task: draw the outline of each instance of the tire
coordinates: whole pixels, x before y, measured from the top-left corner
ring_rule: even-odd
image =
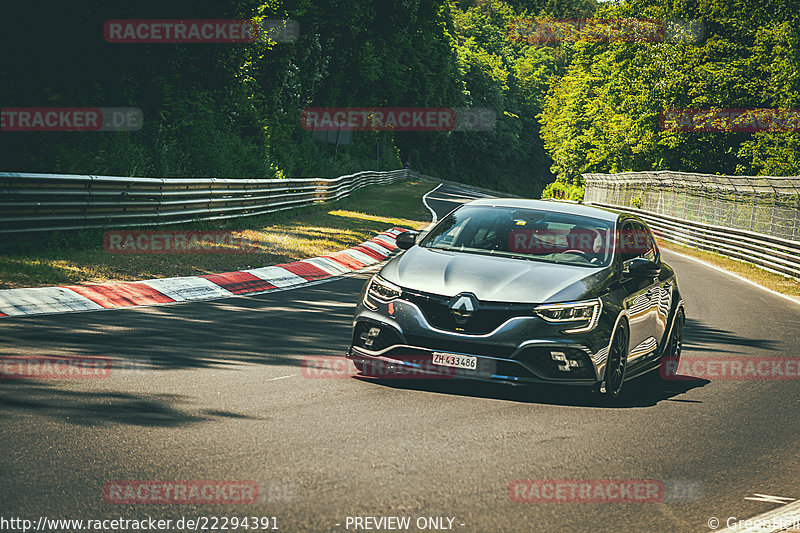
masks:
[[[664,383],[668,383],[674,381],[673,374],[677,368],[681,357],[683,342],[683,332],[685,321],[685,314],[683,308],[679,308],[676,312],[673,321],[672,329],[663,354],[659,368],[659,374],[660,380]]]
[[[623,320],[615,329],[611,344],[605,369],[603,386],[601,390],[610,398],[616,399],[620,396],[624,382],[628,353],[628,343],[629,335],[627,325]]]

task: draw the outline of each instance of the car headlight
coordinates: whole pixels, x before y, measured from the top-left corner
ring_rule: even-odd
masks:
[[[564,330],[565,333],[578,333],[592,330],[598,323],[602,306],[600,298],[592,300],[557,304],[547,304],[536,307],[533,311],[547,322],[568,324],[575,323],[576,327],[571,329]]]
[[[402,293],[402,289],[398,286],[391,283],[376,275],[371,278],[365,294],[365,302],[367,302],[367,298],[380,302],[387,303],[400,297]]]

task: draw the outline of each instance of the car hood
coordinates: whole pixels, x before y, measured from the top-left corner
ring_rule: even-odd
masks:
[[[494,257],[468,253],[428,249],[415,246],[388,263],[380,272],[383,278],[402,287],[440,295],[453,296],[463,292],[471,292],[481,301],[541,303],[570,301],[599,296],[610,277],[610,268],[593,268],[502,257]]]

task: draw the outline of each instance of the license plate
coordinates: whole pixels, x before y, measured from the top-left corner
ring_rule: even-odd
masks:
[[[478,362],[478,358],[476,357],[451,353],[433,352],[432,357],[432,363],[436,365],[469,370],[477,370]]]

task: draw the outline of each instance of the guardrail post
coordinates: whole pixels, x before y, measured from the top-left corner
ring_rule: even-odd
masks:
[[[775,211],[777,203],[777,195],[778,194],[774,193],[772,199],[772,203],[771,216],[770,218],[769,231],[765,233],[776,234],[775,219]]]

